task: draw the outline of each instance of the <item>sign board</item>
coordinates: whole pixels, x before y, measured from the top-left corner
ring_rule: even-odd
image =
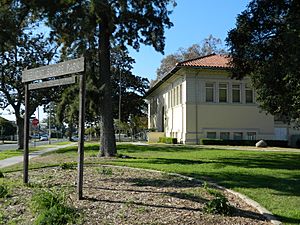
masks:
[[[70,77],[64,78],[63,78],[55,80],[46,81],[38,83],[33,83],[29,84],[29,90],[31,90],[45,88],[57,86],[63,85],[72,84],[76,82],[76,80],[75,76]]]
[[[23,182],[28,183],[29,152],[29,99],[30,90],[50,87],[57,86],[74,83],[76,82],[75,76],[67,77],[68,78],[53,79],[36,83],[29,83],[33,81],[38,81],[42,80],[46,78],[53,78],[58,77],[63,75],[67,75],[77,73],[84,72],[84,57],[75,59],[60,63],[56,64],[23,71],[22,74],[22,82],[25,83],[25,104],[24,127],[24,144],[23,177]],[[84,151],[84,136],[85,114],[85,95],[86,91],[85,77],[83,73],[79,77],[80,84],[79,97],[79,130],[78,157],[78,171],[77,184],[78,200],[83,199],[83,173]],[[37,126],[39,122],[35,117],[32,122],[32,126]]]
[[[39,120],[35,118],[32,120],[32,124],[34,127],[38,126],[39,122]]]
[[[28,82],[36,80],[39,80],[52,77],[56,77],[64,75],[82,72],[84,71],[84,57],[81,57],[81,58],[70,60],[56,64],[27,70],[22,71],[22,82]]]

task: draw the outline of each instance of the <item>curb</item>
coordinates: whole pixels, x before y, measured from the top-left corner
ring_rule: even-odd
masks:
[[[268,220],[273,224],[276,225],[282,225],[282,223],[269,211],[265,208],[260,205],[259,203],[240,193],[226,188],[215,183],[206,181],[209,184],[219,189],[223,190],[236,196],[241,199],[249,205],[256,209],[257,210]],[[201,183],[203,183],[203,181],[194,178],[179,174],[175,173],[170,173],[162,171],[154,170],[150,169],[146,169],[130,167],[123,166],[107,165],[100,165],[103,166],[119,168],[123,168],[136,170],[152,172],[159,173],[163,173],[165,174],[177,176],[187,180],[192,181],[192,180],[197,181]]]

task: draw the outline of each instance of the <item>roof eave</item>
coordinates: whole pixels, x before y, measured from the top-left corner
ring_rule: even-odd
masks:
[[[150,88],[144,96],[144,98],[146,98],[152,93],[163,83],[167,80],[180,69],[182,68],[182,66],[176,65],[169,73],[162,78],[151,88]]]
[[[221,70],[230,71],[231,69],[231,67],[219,67],[213,66],[215,67],[203,66],[188,66],[176,65],[168,74],[161,79],[151,88],[150,88],[144,96],[144,98],[146,98],[152,93],[162,84],[174,74],[180,69],[183,68],[193,68],[198,69],[196,68],[205,69]]]

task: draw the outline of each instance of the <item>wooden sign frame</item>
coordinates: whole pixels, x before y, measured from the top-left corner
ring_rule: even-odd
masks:
[[[85,66],[84,57],[79,58],[71,60],[56,64],[23,71],[22,74],[22,81],[25,85],[25,104],[24,127],[24,139],[23,174],[23,181],[26,185],[28,182],[29,150],[29,112],[28,114],[29,102],[30,90],[32,90],[57,86],[75,83],[77,79],[73,76],[65,78],[56,79],[34,83],[30,83],[34,81],[39,81],[48,78],[53,78],[58,77],[65,75],[79,73],[79,81],[80,85],[79,96],[79,126],[78,157],[78,164],[77,187],[78,198],[79,200],[83,199],[83,174],[84,152],[84,136],[85,114],[85,102],[86,84],[84,70],[85,72]]]

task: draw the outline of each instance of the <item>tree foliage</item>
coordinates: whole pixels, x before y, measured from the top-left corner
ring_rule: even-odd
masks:
[[[192,59],[203,56],[215,53],[217,54],[221,54],[226,52],[222,47],[222,43],[221,39],[214,37],[210,34],[208,37],[203,40],[200,44],[194,44],[191,46],[187,48],[179,48],[177,52],[173,54],[168,55],[164,58],[162,59],[160,67],[157,70],[157,80],[161,79],[163,77],[175,67],[176,63],[186,60]]]
[[[247,75],[251,77],[254,86],[257,92],[258,101],[263,109],[288,121],[300,118],[300,72],[299,68],[300,62],[300,2],[297,0],[280,0],[276,1],[270,0],[252,0],[246,10],[241,13],[237,18],[236,28],[232,29],[228,35],[227,42],[230,48],[230,53],[232,57],[232,63],[234,67],[233,72],[234,77],[241,78]]]
[[[121,121],[127,122],[132,115],[143,116],[146,114],[146,104],[143,97],[149,87],[149,82],[147,78],[143,78],[132,74],[131,70],[133,67],[134,60],[129,56],[127,51],[123,51],[116,47],[111,50],[111,62],[112,60],[111,70],[113,114],[113,118],[118,118],[119,108],[119,103],[120,89],[121,91]],[[58,102],[58,107],[57,114],[59,122],[64,122],[70,125],[75,123],[77,123],[79,110],[78,109],[78,86],[69,86],[64,92]],[[94,123],[99,121],[98,105],[94,104],[101,93],[95,93],[98,91],[92,83],[88,82],[87,95],[86,123]]]
[[[87,84],[91,87],[98,99],[94,99],[93,108],[99,112],[101,124],[101,155],[110,156],[115,155],[116,151],[112,112],[111,93],[111,61],[110,56],[112,43],[126,49],[126,46],[131,46],[135,49],[139,49],[140,44],[152,45],[158,51],[163,52],[165,39],[164,34],[164,29],[173,26],[168,17],[170,13],[169,4],[174,2],[174,0],[155,0],[151,1],[131,0],[76,0],[60,1],[48,0],[44,1],[32,0],[20,0],[34,10],[38,10],[47,17],[47,22],[53,31],[51,34],[56,37],[63,47],[63,55],[66,57],[77,57],[83,54],[89,64],[87,67],[88,80]]]
[[[23,147],[23,137],[24,89],[24,85],[22,82],[22,72],[25,68],[29,69],[48,64],[53,60],[56,52],[56,46],[51,43],[42,33],[33,33],[31,30],[37,29],[39,24],[35,20],[35,16],[28,7],[21,4],[17,1],[8,1],[0,0],[0,26],[4,32],[0,32],[0,96],[1,108],[4,109],[9,106],[12,107],[15,115],[18,128],[18,145],[21,150]],[[48,91],[35,91],[31,92],[29,108],[29,115],[33,114],[37,106],[42,104],[42,100],[46,95],[49,99],[54,98],[56,91],[46,90]]]

